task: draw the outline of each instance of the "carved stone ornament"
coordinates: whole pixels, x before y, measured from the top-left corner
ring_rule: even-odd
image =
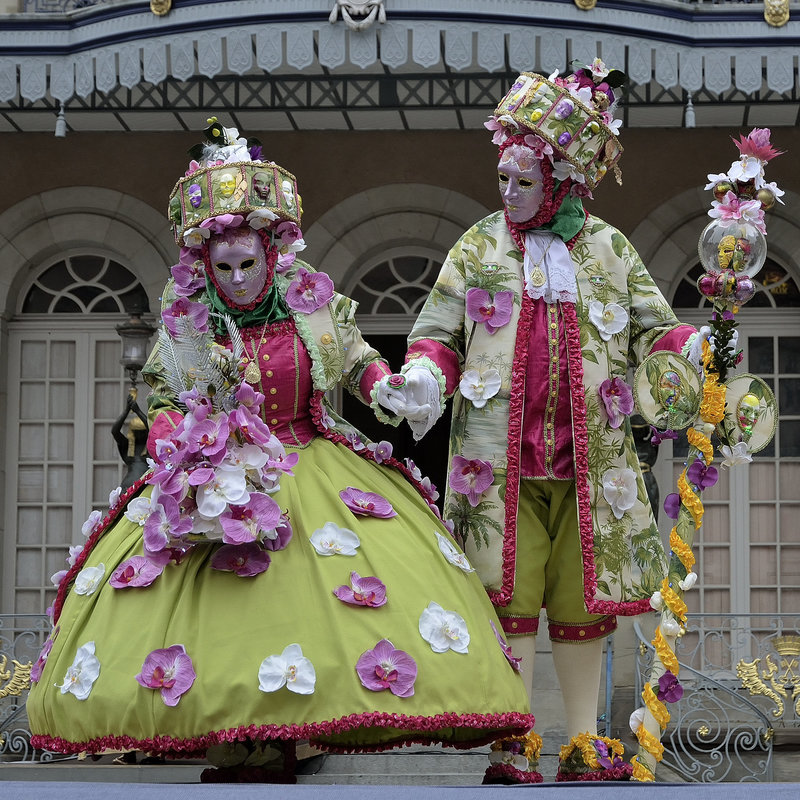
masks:
[[[594,9],[597,3],[597,0],[574,0],[575,4],[579,9],[585,10],[589,10]]]
[[[790,17],[789,0],[765,0],[764,5],[764,16],[765,20],[770,26],[777,27],[782,27],[788,22]]]
[[[379,23],[386,23],[386,15],[384,0],[335,0],[334,5],[329,17],[329,21],[332,25],[338,20],[339,11],[347,27],[355,31],[363,31],[370,27],[377,19]],[[358,22],[353,17],[362,17]]]
[[[172,0],[151,0],[150,5],[151,10],[155,15],[164,16],[169,13],[172,7]]]

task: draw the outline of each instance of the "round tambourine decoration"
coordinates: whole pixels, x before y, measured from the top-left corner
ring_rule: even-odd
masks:
[[[767,446],[773,439],[778,421],[778,408],[773,392],[767,384],[758,376],[746,373],[727,381],[725,416],[718,426],[716,432],[723,443],[733,446],[740,442],[745,442],[750,453],[758,452]]]
[[[700,378],[694,366],[685,358],[678,354],[666,351],[651,353],[641,364],[634,375],[633,390],[636,405],[641,416],[649,423],[660,430],[681,430],[692,424],[697,418],[702,398],[702,386]]]

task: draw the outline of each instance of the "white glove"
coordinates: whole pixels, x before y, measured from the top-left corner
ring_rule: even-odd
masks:
[[[415,441],[419,441],[433,426],[441,415],[441,393],[439,384],[436,378],[427,368],[419,366],[413,366],[405,374],[406,383],[405,387],[407,400],[405,416],[408,421]]]
[[[421,367],[412,367],[402,376],[384,376],[379,383],[377,391],[377,400],[380,405],[398,415],[407,419],[412,430],[415,440],[419,440],[433,425],[441,414],[440,391],[438,382],[428,369]],[[404,382],[399,386],[392,386],[392,378],[396,383],[400,377]]]
[[[715,352],[716,346],[714,337],[711,337],[711,328],[708,326],[701,327],[691,344],[686,357],[702,377],[703,372],[702,359],[702,346],[704,341],[708,340],[712,352]],[[734,329],[729,341],[729,345],[734,353],[738,350],[738,330]]]

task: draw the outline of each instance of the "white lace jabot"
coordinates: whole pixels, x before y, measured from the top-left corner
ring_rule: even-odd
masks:
[[[558,301],[577,303],[577,286],[573,262],[566,245],[561,238],[550,232],[538,230],[525,232],[524,276],[526,293],[533,299],[544,298],[546,303],[551,304]]]

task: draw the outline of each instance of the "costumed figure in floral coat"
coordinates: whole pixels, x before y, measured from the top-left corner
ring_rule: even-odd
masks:
[[[332,411],[323,394],[340,383],[365,402],[389,368],[363,340],[354,320],[355,303],[335,292],[330,278],[295,257],[304,246],[300,226],[301,201],[293,175],[260,157],[260,147],[212,121],[207,138],[170,199],[170,214],[182,255],[164,292],[160,338],[143,372],[153,391],[150,400],[152,469],[126,493],[113,492],[109,512],[95,511],[84,526],[86,545],[70,549],[70,569],[54,578],[60,586],[52,612],[54,629],[34,669],[28,710],[35,747],[70,753],[123,749],[175,756],[206,756],[217,768],[204,772],[206,780],[293,781],[294,742],[303,738],[329,750],[378,750],[413,741],[466,746],[524,732],[532,725],[524,684],[479,579],[439,518],[432,487],[411,462],[398,463],[388,442],[370,443]]]
[[[484,583],[523,666],[530,691],[539,611],[546,604],[553,655],[565,705],[569,744],[562,748],[558,779],[624,779],[631,766],[622,762],[620,742],[595,735],[603,640],[616,628],[616,616],[645,613],[666,571],[663,548],[643,482],[629,420],[634,406],[626,372],[654,350],[682,351],[695,329],[681,326],[629,241],[612,226],[584,211],[582,203],[609,169],[618,173],[614,90],[625,76],[598,61],[566,78],[522,73],[487,124],[499,149],[498,178],[504,209],[478,222],[453,246],[409,338],[409,348],[402,374],[383,379],[375,393],[382,406],[407,418],[419,439],[437,419],[447,398],[454,398],[445,514]],[[537,782],[538,735],[496,744],[485,781]]]

